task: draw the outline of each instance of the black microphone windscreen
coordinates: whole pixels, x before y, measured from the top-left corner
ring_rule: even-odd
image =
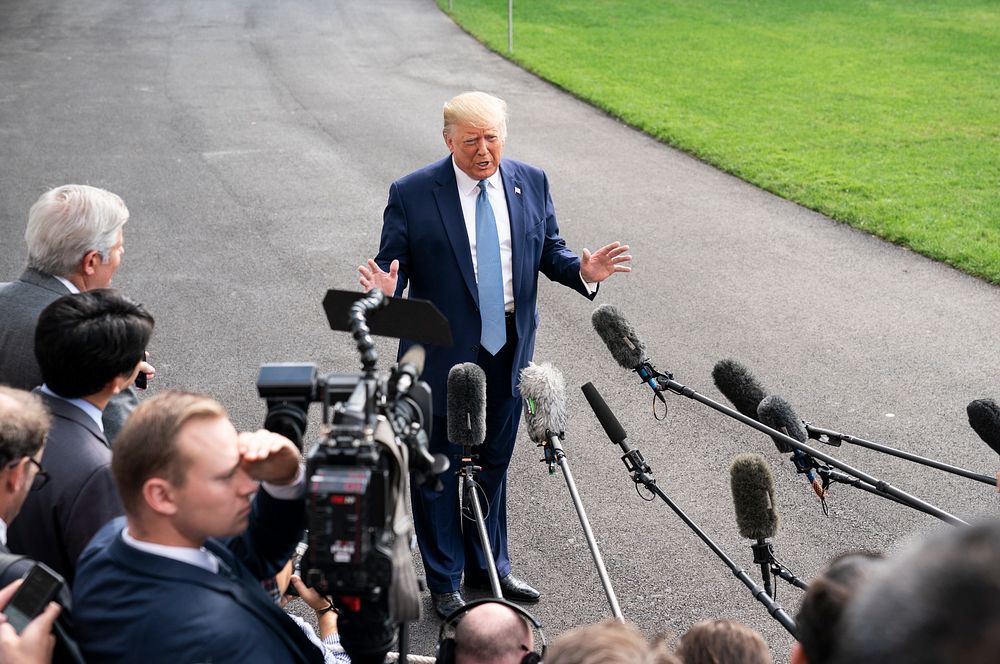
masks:
[[[981,438],[995,451],[1000,455],[1000,409],[994,400],[986,399],[979,399],[969,403],[967,410],[970,425]]]
[[[419,376],[423,371],[426,353],[425,349],[420,345],[413,345],[406,351],[397,364],[401,367],[408,364],[412,367],[416,376]]]
[[[464,446],[478,446],[485,440],[486,418],[486,380],[484,370],[475,363],[463,363],[453,366],[449,373],[447,387],[447,419],[448,439],[451,443]]]
[[[773,429],[784,432],[790,437],[800,442],[806,442],[808,438],[808,433],[802,421],[797,415],[792,407],[785,399],[778,395],[770,395],[762,400],[758,407],[758,418],[760,422]],[[784,453],[791,452],[793,448],[780,438],[772,437],[779,452]]]
[[[731,468],[731,487],[738,528],[741,536],[748,539],[760,540],[772,537],[777,533],[779,518],[775,505],[773,476],[765,458],[758,454],[741,454],[734,459]]]
[[[604,304],[595,309],[592,315],[592,325],[607,346],[613,357],[621,366],[632,371],[646,360],[645,347],[630,324],[615,307],[609,304]]]
[[[565,382],[561,372],[549,363],[536,364],[531,363],[520,372],[520,394],[525,401],[524,408],[524,418],[529,436],[536,443],[545,442],[547,431],[560,435],[564,434],[567,417],[565,389]]]
[[[718,361],[713,369],[712,374],[715,385],[724,396],[731,402],[738,412],[753,419],[758,419],[758,406],[766,395],[766,391],[743,365],[733,359],[726,359]]]
[[[585,397],[611,441],[616,444],[620,444],[626,439],[627,435],[623,428],[606,403],[601,396],[597,389],[592,383],[589,382],[581,387]]]

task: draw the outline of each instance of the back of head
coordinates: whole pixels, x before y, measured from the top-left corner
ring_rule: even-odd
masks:
[[[40,398],[36,395],[29,392],[0,385],[0,467],[4,467],[25,457],[33,457],[41,449],[50,425],[50,418]]]
[[[608,620],[603,622],[576,628],[564,633],[553,642],[546,655],[545,664],[652,664],[659,661],[655,652],[647,640],[633,625],[614,620]]]
[[[486,603],[471,609],[461,620],[455,629],[455,664],[517,664],[533,649],[531,630],[523,617],[510,608],[499,603]]]
[[[35,332],[35,353],[44,381],[56,394],[68,398],[80,398],[100,392],[112,378],[130,373],[143,358],[154,328],[154,319],[143,307],[113,290],[98,289],[87,292],[63,296],[45,308],[40,315]]]
[[[841,621],[849,604],[882,562],[881,554],[857,552],[844,554],[833,559],[818,577],[811,581],[795,618],[798,640],[809,664],[825,664],[832,661],[839,639]]]
[[[106,260],[117,241],[119,231],[129,218],[129,211],[120,197],[105,190],[85,185],[64,185],[44,193],[31,207],[25,234],[28,251],[28,267],[50,274],[65,277],[74,273],[84,255],[94,249]]]
[[[682,636],[676,655],[685,664],[718,664],[736,662],[743,664],[772,664],[772,659],[767,646],[760,634],[754,630],[738,622],[720,619],[704,621],[694,625]]]
[[[910,664],[936,664],[942,662],[960,662],[964,664],[982,664],[996,662],[1000,651],[1000,521],[990,521],[937,533],[888,560],[848,607],[841,629],[841,644],[834,661],[840,663],[863,664],[881,662],[906,662]]]
[[[112,471],[125,512],[132,518],[140,516],[143,503],[143,484],[152,477],[163,477],[176,486],[183,486],[186,467],[177,444],[178,434],[185,424],[197,418],[218,418],[227,416],[224,408],[215,400],[205,395],[169,390],[143,401],[133,412],[116,438],[112,452]]]
[[[507,131],[507,107],[506,102],[494,96],[483,92],[474,91],[460,94],[446,102],[443,108],[444,132],[446,136],[450,135],[456,125],[467,124],[482,129],[497,128],[501,139],[505,139]]]

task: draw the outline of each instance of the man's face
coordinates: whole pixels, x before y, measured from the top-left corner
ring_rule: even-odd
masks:
[[[186,465],[184,485],[174,488],[174,499],[178,509],[172,517],[174,527],[194,545],[199,547],[207,537],[226,537],[240,534],[247,528],[251,501],[259,485],[241,467],[237,432],[226,417],[194,419],[186,423],[178,434],[177,445],[182,458]]]
[[[123,230],[120,228],[116,244],[109,251],[107,256],[95,266],[95,273],[88,281],[88,285],[89,289],[107,288],[110,285],[114,275],[120,266],[124,253],[123,234]]]
[[[460,169],[475,180],[483,180],[493,175],[499,166],[504,144],[498,127],[481,128],[466,124],[459,124],[453,127],[450,134],[445,133],[445,141],[454,158],[455,162]]]

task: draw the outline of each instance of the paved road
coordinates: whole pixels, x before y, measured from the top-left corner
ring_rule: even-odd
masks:
[[[155,388],[189,387],[217,394],[242,428],[258,427],[264,413],[253,388],[257,366],[265,361],[310,360],[329,370],[355,371],[358,361],[346,334],[327,331],[319,303],[326,287],[353,287],[355,264],[375,251],[387,188],[392,179],[445,154],[439,127],[441,102],[465,88],[488,89],[508,99],[512,114],[507,155],[543,166],[550,175],[563,235],[576,250],[621,238],[633,246],[635,272],[605,284],[597,301],[615,303],[634,322],[658,366],[709,397],[720,399],[709,375],[716,360],[736,357],[817,424],[992,473],[998,459],[966,425],[964,410],[971,398],[998,397],[1000,290],[774,197],[655,142],[513,66],[477,44],[426,0],[240,2],[0,0],[0,277],[14,277],[24,264],[23,227],[29,205],[47,187],[76,180],[121,193],[131,210],[124,267],[117,283],[152,310],[159,320],[151,352],[159,370]],[[577,388],[594,380],[656,472],[662,487],[741,564],[750,567],[749,547],[736,533],[728,487],[728,464],[739,451],[760,451],[774,466],[783,525],[774,545],[780,558],[802,577],[812,575],[830,555],[849,548],[895,549],[905,540],[939,526],[930,518],[844,487],[834,490],[829,518],[768,440],[692,401],[674,396],[666,422],[653,422],[647,392],[615,364],[590,326],[591,302],[549,283],[539,292],[543,320],[535,358],[554,362],[568,379],[571,417],[566,450],[626,615],[648,633],[681,632],[700,619],[725,615],[762,630],[779,660],[786,660],[790,639],[665,505],[641,502]],[[549,635],[610,615],[562,478],[546,474],[532,445],[524,439],[513,460],[510,496],[513,558],[517,572],[546,592],[536,609]],[[964,517],[995,513],[998,501],[988,487],[880,457],[865,450],[841,448],[838,455]],[[431,654],[438,622],[428,613],[413,630],[413,653]],[[779,599],[794,610],[798,591],[782,586]]]

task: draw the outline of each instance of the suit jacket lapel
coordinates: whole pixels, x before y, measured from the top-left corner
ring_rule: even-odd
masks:
[[[441,162],[436,175],[437,184],[434,195],[445,231],[457,260],[464,282],[478,307],[478,289],[475,279],[475,274],[472,262],[470,244],[461,203],[458,193],[457,184],[451,157],[450,156]]]
[[[501,161],[500,170],[506,198],[510,223],[512,254],[512,274],[515,308],[520,300],[519,292],[522,281],[521,277],[522,273],[524,251],[521,245],[527,238],[527,224],[522,193],[523,187],[519,173],[515,167],[508,167],[507,162]]]
[[[58,417],[69,420],[85,428],[106,446],[110,447],[109,443],[105,435],[95,421],[88,415],[78,407],[61,399],[52,397],[36,388],[34,391],[41,395],[46,406],[53,417]]]

